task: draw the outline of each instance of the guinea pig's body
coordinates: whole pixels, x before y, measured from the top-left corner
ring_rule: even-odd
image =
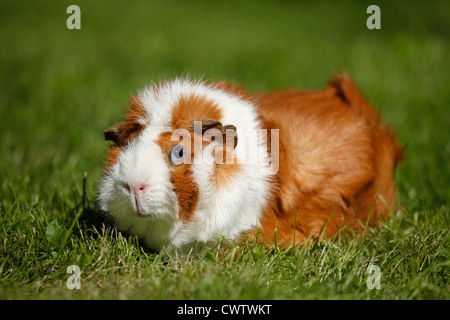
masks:
[[[359,229],[368,219],[371,225],[388,214],[395,203],[395,189],[393,183],[393,170],[402,153],[392,132],[380,124],[377,114],[360,94],[348,76],[336,76],[325,89],[318,91],[292,91],[250,95],[238,87],[221,83],[205,83],[179,79],[148,87],[131,99],[126,120],[105,131],[105,139],[115,141],[108,154],[108,165],[101,184],[99,200],[101,209],[109,213],[120,229],[137,236],[150,248],[158,251],[164,248],[186,252],[212,246],[222,237],[233,240],[259,232],[261,240],[270,243],[276,239],[278,245],[294,244],[323,235],[330,237],[341,227]]]

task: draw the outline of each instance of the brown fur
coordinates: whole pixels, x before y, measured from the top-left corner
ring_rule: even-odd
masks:
[[[222,116],[220,109],[211,101],[199,96],[190,96],[186,97],[181,97],[174,109],[172,113],[172,129],[184,128],[191,131],[191,159],[193,159],[194,149],[194,142],[193,121],[202,121],[202,134],[209,132],[216,136],[214,129],[223,133],[223,139],[226,148],[217,148],[216,151],[217,156],[222,155],[222,163],[216,165],[214,180],[217,187],[225,187],[228,180],[233,178],[240,169],[240,165],[236,163],[226,163],[226,157],[233,160],[233,150],[237,141],[237,137],[231,134],[232,141],[226,141],[226,130],[236,131],[233,125],[218,123]],[[198,190],[194,188],[190,170],[185,173],[190,177],[189,181],[179,176],[185,183],[176,182],[179,187],[175,189],[178,196],[183,194],[187,195],[191,189],[197,194],[193,199],[187,197],[179,203],[180,207],[187,207],[191,208],[183,216],[189,220],[195,208],[191,203],[198,200]],[[206,145],[209,141],[210,137],[203,137],[202,142],[202,146]],[[216,84],[217,88],[226,84]],[[191,166],[183,164],[183,168]],[[228,87],[232,89],[238,87]],[[233,146],[228,148],[229,144]]]
[[[122,147],[115,145],[114,145],[110,147],[109,148],[107,156],[107,159],[105,173],[108,173],[111,169],[111,168],[117,161],[118,157],[123,150]]]
[[[179,211],[179,220],[190,220],[198,202],[199,190],[192,177],[191,164],[182,163],[175,166],[171,166],[171,182],[178,199]],[[191,138],[191,146],[185,141],[172,141],[172,137],[171,133],[163,133],[156,142],[160,147],[168,164],[169,162],[171,149],[178,143],[182,143],[185,147],[186,152],[190,152],[191,158],[192,160],[194,155],[193,138]]]
[[[197,96],[189,96],[187,97],[181,97],[172,112],[172,129],[186,129],[190,131],[191,136],[190,145],[185,141],[172,141],[172,137],[171,133],[165,133],[161,135],[157,142],[163,151],[169,164],[170,150],[178,143],[182,143],[186,151],[190,153],[191,160],[194,159],[194,130],[193,122],[202,120],[205,126],[202,130],[202,134],[205,130],[213,128],[220,123],[221,113],[217,106],[212,102],[207,100],[203,97]],[[198,201],[199,191],[192,176],[191,163],[183,163],[176,166],[172,166],[172,172],[171,181],[178,199],[179,209],[179,219],[183,220],[190,221],[194,212]],[[202,137],[198,137],[202,142],[202,147],[209,142],[202,139]]]
[[[259,111],[267,129],[280,129],[279,171],[273,183],[273,193],[261,220],[260,230],[267,239],[273,241],[276,226],[277,243],[291,244],[301,242],[309,238],[317,238],[322,235],[333,236],[341,226],[360,231],[370,215],[370,226],[375,225],[378,220],[389,215],[389,210],[380,199],[382,195],[390,208],[394,207],[396,194],[393,182],[393,171],[397,162],[401,157],[401,149],[397,143],[393,134],[387,127],[381,126],[377,114],[363,97],[347,75],[341,75],[332,79],[329,86],[319,91],[295,91],[268,93],[256,96]]]
[[[181,165],[172,171],[171,182],[173,185],[174,191],[177,195],[179,207],[179,220],[191,220],[194,211],[196,207],[198,202],[199,190],[197,186],[192,177],[192,173],[190,165]]]
[[[115,143],[109,149],[107,156],[107,161],[106,172],[108,172],[114,163],[116,163],[118,157],[124,146],[131,142],[145,127],[138,120],[146,117],[146,112],[140,101],[137,97],[134,96],[129,99],[129,108],[126,110],[125,121],[115,124],[106,130],[104,131],[105,139],[113,141]]]
[[[188,129],[194,120],[221,120],[221,114],[220,109],[216,106],[214,102],[206,100],[205,98],[200,96],[193,95],[186,97],[182,96],[177,103],[174,108],[172,112],[172,128],[175,129],[181,128]]]

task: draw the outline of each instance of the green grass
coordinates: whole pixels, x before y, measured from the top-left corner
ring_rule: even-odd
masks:
[[[82,14],[82,30],[69,31],[66,27],[68,1],[1,1],[0,6],[0,237],[0,299],[374,299],[450,299],[449,273],[450,124],[448,72],[450,68],[450,6],[447,1],[379,3],[382,14],[382,30],[371,31],[365,28],[367,1],[351,2],[238,1],[224,2],[191,1],[113,2],[106,4],[78,1]],[[200,257],[171,257],[165,259],[142,248],[135,238],[125,236],[105,224],[95,209],[96,190],[102,173],[107,145],[103,140],[102,131],[120,118],[130,95],[149,82],[179,75],[236,81],[253,91],[290,87],[311,89],[323,87],[333,72],[347,70],[387,123],[392,123],[402,144],[407,145],[405,161],[396,172],[398,207],[394,215],[369,237],[342,237],[311,247],[267,251],[250,243],[220,256],[215,250]],[[66,268],[77,264],[81,270],[81,290],[68,290]],[[377,265],[382,271],[379,290],[367,288],[368,265]]]

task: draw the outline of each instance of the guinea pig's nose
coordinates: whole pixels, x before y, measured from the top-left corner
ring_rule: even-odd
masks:
[[[140,194],[144,193],[147,189],[148,185],[147,184],[139,183],[133,184],[135,183],[127,183],[125,186],[126,190],[130,193],[132,192],[137,195]]]

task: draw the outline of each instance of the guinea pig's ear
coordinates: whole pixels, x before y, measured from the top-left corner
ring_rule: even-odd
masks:
[[[214,135],[212,128],[218,131],[219,135],[222,134],[222,140],[225,146],[229,148],[235,149],[237,145],[238,140],[236,128],[234,125],[227,125],[223,126],[221,122],[216,120],[210,119],[205,120],[195,120],[197,121],[201,121],[202,129],[202,135],[206,134],[205,133]],[[208,141],[212,137],[206,137]],[[212,130],[208,132],[208,130]]]
[[[110,141],[112,141],[117,144],[119,143],[122,132],[121,127],[121,123],[115,123],[115,124],[108,128],[109,129],[104,130],[104,134],[105,140]]]
[[[142,129],[144,129],[143,125],[137,122],[133,121],[123,121],[125,122],[116,123],[109,128],[104,131],[105,140],[113,141],[117,145],[124,145],[130,142],[133,138],[137,136]]]
[[[223,141],[225,141],[225,145],[230,148],[235,149],[237,145],[238,141],[237,129],[236,128],[234,125],[226,125],[222,127],[223,139],[224,137]]]
[[[209,119],[205,120],[200,120],[202,125],[202,134],[204,134],[207,130],[212,129],[217,129],[221,131],[222,131],[222,124],[220,121]]]

